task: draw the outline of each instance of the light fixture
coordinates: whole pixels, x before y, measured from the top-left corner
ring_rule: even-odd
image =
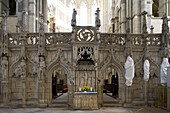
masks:
[[[136,14],[134,18],[138,18],[138,16]]]
[[[38,20],[38,17],[36,17],[36,20]]]

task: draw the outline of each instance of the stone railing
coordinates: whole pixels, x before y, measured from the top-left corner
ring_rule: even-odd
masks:
[[[144,43],[147,43],[148,46],[159,46],[160,48],[161,42],[161,34],[145,34],[147,35],[139,34],[123,34],[105,33],[100,33],[100,44],[103,45],[117,46],[121,46],[125,45],[127,41],[131,41],[132,46],[142,46],[147,45]],[[65,32],[61,33],[45,33],[45,40],[46,46],[52,46],[64,44],[68,44],[70,43],[72,39],[71,38],[71,33],[69,32]],[[21,37],[24,35],[21,33],[9,33],[8,36],[8,42],[9,46],[17,46],[21,45]],[[27,37],[25,38],[26,42],[25,45],[38,45],[39,43],[39,33],[25,33],[27,34],[23,36]]]
[[[23,35],[23,33],[9,33],[8,36],[8,42],[9,46],[20,46],[21,44],[21,39],[24,38],[26,43],[24,44],[27,45],[38,45],[39,39],[39,33],[27,33]]]
[[[21,44],[21,39],[23,39],[24,37],[25,41],[25,45],[38,45],[39,43],[39,33],[24,33],[26,34],[20,33],[9,33],[8,36],[8,42],[9,46],[20,46]],[[55,45],[66,44],[70,43],[71,39],[71,33],[45,33],[45,41],[47,46],[50,45]]]
[[[26,40],[26,44],[29,45],[38,45],[39,43],[39,33],[31,33],[27,34]]]
[[[9,46],[16,46],[21,45],[21,43],[19,39],[20,35],[19,33],[9,33],[8,36],[8,42]]]
[[[46,33],[45,36],[45,41],[47,46],[53,45],[54,47],[54,45],[69,44],[71,41],[71,33],[64,32],[66,33],[62,32],[64,33]]]
[[[100,36],[101,44],[104,45],[114,45],[112,46],[116,45],[120,45],[119,46],[125,45],[126,41],[126,34],[120,34],[106,33],[101,33]]]
[[[145,35],[141,34],[122,34],[106,33],[101,33],[100,36],[101,44],[104,45],[121,46],[125,45],[127,41],[130,41],[133,47],[134,46],[144,46],[145,44],[146,42],[148,46],[159,46],[160,48],[161,42],[161,34],[149,34]]]
[[[160,46],[161,44],[161,34],[149,34],[146,39],[147,45],[150,46]]]

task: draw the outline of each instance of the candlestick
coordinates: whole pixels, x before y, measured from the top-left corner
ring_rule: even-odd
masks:
[[[91,93],[92,91],[92,86],[90,89]]]

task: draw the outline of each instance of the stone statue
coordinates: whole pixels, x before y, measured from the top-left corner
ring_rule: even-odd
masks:
[[[147,33],[147,29],[146,16],[147,12],[145,11],[142,13],[143,17],[143,33]]]
[[[99,28],[101,25],[99,17],[99,13],[100,11],[98,7],[95,14],[96,15],[95,20],[95,26]]]
[[[44,57],[38,57],[40,58],[39,65],[39,79],[43,79],[44,77],[44,72],[45,64]]]
[[[165,13],[161,19],[163,19],[162,29],[162,33],[168,33],[169,31],[168,23],[168,19],[166,13]]]
[[[20,65],[21,73],[21,77],[26,77],[26,64],[24,59],[23,58]]]
[[[71,26],[74,27],[76,26],[76,18],[77,12],[74,7],[73,11],[71,23]]]
[[[2,77],[3,79],[7,78],[8,70],[8,66],[7,68],[8,64],[7,57],[1,57],[3,58],[2,61],[1,65],[2,67]]]

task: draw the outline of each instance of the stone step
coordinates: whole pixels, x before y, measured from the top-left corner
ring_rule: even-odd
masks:
[[[136,106],[141,106],[145,105],[145,102],[142,100],[134,100],[136,101],[132,101],[132,104]]]
[[[117,103],[106,103],[108,104],[105,103],[101,106],[106,107],[122,107],[124,105]]]
[[[54,101],[51,103],[56,104],[67,104],[69,102],[63,101]]]
[[[56,104],[52,103],[54,104],[49,104],[48,107],[62,107],[60,108],[68,107],[68,104]]]
[[[119,101],[103,101],[104,104],[107,103],[105,104],[110,103],[116,104],[114,103],[119,103]]]

